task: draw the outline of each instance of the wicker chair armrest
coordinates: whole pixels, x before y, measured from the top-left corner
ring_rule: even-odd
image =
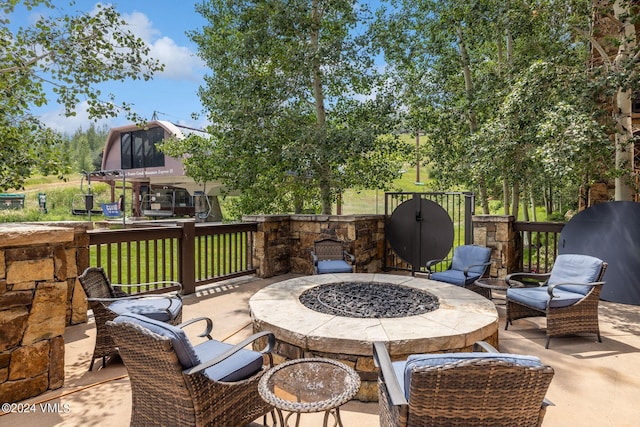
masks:
[[[353,264],[355,261],[355,256],[352,254],[346,251],[343,251],[343,256],[345,259],[346,261],[347,257],[349,261]]]
[[[311,255],[313,263],[313,264],[317,266],[319,260],[316,254],[312,250]]]
[[[87,301],[92,302],[101,302],[110,303],[118,301],[127,300],[134,300],[152,298],[162,298],[167,300],[169,304],[165,308],[166,311],[169,312],[174,300],[175,296],[164,294],[137,294],[123,297],[111,298],[87,298]]]
[[[483,351],[489,353],[499,353],[499,351],[494,347],[490,344],[484,341],[478,341],[473,344],[473,350],[474,352],[478,352]]]
[[[430,275],[432,273],[431,268],[433,266],[445,260],[443,259],[431,259],[433,260],[428,260],[426,264],[426,267]]]
[[[605,284],[605,282],[578,283],[564,282],[562,283],[555,283],[547,286],[547,291],[550,297],[550,300],[554,298],[553,290],[558,286],[570,285],[581,286],[591,286],[589,287],[601,286]]]
[[[275,345],[275,337],[273,333],[267,331],[263,331],[252,335],[246,339],[214,358],[191,368],[183,371],[184,374],[191,375],[201,372],[228,358],[256,340],[266,336],[268,338],[266,347],[259,351],[263,354],[269,354],[269,356]]]
[[[206,337],[210,340],[214,339],[210,334],[213,328],[213,323],[211,319],[207,317],[197,317],[181,323],[175,326],[182,329],[187,326],[202,321],[206,322],[206,326],[204,331],[196,336],[200,337]]]
[[[391,403],[395,406],[409,405],[402,390],[394,373],[390,357],[384,343],[380,342],[373,342],[373,356],[375,365],[380,368],[380,374],[386,386]]]
[[[510,287],[514,286],[520,286],[525,287],[523,280],[528,279],[529,282],[533,281],[538,282],[546,282],[550,276],[550,273],[531,273],[520,272],[516,273],[512,273],[506,276],[505,279],[506,284]]]
[[[87,297],[87,301],[108,302],[114,302],[124,300],[133,300],[151,298],[165,298],[171,300],[172,297],[169,295],[158,294],[154,295],[141,295],[135,294],[137,295],[129,295],[122,297],[107,298]]]
[[[85,299],[89,302],[94,302],[109,303],[124,299],[128,299],[127,297],[115,298],[92,298],[88,297]]]
[[[133,295],[152,294],[172,292],[177,292],[178,295],[181,295],[183,291],[183,287],[181,283],[176,281],[157,281],[155,282],[151,282],[135,284],[110,284],[114,288],[125,289],[129,289],[141,287],[160,286],[156,289],[152,289],[145,291],[132,293],[128,292],[126,293]],[[171,290],[167,291],[167,289],[171,289],[174,288],[178,288],[175,290]]]
[[[480,266],[484,266],[485,268],[491,264],[491,262],[485,262],[487,263],[470,264],[472,265],[465,266],[464,270],[463,268],[463,273],[465,277],[468,277],[468,273],[471,268],[474,267]]]

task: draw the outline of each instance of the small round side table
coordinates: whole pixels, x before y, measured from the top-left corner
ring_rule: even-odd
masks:
[[[353,369],[342,363],[331,359],[317,358],[292,360],[276,366],[267,371],[260,380],[258,387],[259,393],[264,400],[275,407],[282,426],[287,426],[291,415],[296,414],[296,426],[299,426],[300,413],[325,412],[323,427],[327,426],[329,414],[332,414],[337,425],[343,426],[340,416],[339,407],[354,397],[357,393],[360,386],[360,377]],[[282,411],[290,412],[285,419]]]
[[[491,300],[493,299],[491,290],[499,290],[506,291],[509,287],[506,282],[503,278],[482,278],[475,281],[473,284],[480,288],[479,293]]]

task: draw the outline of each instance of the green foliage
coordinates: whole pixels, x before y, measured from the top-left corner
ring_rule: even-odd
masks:
[[[51,1],[41,0],[12,1],[3,3],[4,16],[0,20],[0,38],[4,41],[0,45],[0,127],[0,191],[23,186],[25,178],[35,173],[64,175],[69,172],[69,159],[61,136],[47,129],[31,113],[32,107],[48,104],[46,87],[51,88],[59,104],[63,107],[67,116],[74,116],[77,104],[86,100],[90,118],[114,117],[124,111],[131,120],[141,120],[125,102],[119,104],[111,93],[105,99],[96,85],[106,81],[144,78],[148,79],[162,67],[157,61],[147,58],[149,48],[127,28],[127,24],[112,6],[96,5],[94,13],[79,12],[75,15],[59,15]],[[15,29],[10,25],[14,9],[20,5],[30,9],[41,6],[39,19],[28,27]]]
[[[199,47],[199,54],[212,70],[199,93],[212,125],[209,130],[213,137],[206,146],[203,141],[169,142],[164,149],[173,156],[205,152],[207,157],[187,160],[189,174],[197,180],[220,179],[230,191],[239,189],[242,193],[234,208],[244,213],[299,212],[320,209],[328,214],[338,194],[348,188],[387,188],[407,159],[408,147],[392,134],[397,121],[397,105],[373,63],[374,53],[359,28],[366,25],[370,17],[368,9],[352,0],[326,1],[303,1],[281,0],[258,3],[245,0],[230,0],[225,2],[209,1],[197,6],[197,11],[207,19],[208,25],[189,34]]]
[[[75,216],[71,214],[72,204],[75,196],[80,201],[79,195],[83,192],[78,183],[50,186],[56,183],[56,178],[37,176],[26,182],[27,191],[25,193],[24,209],[18,210],[0,210],[0,222],[19,222],[77,220],[85,220],[88,216]],[[110,186],[103,183],[92,184],[92,192],[94,196],[94,204],[98,210],[100,203],[110,201]],[[41,212],[38,201],[38,193],[45,193],[47,213]]]
[[[92,122],[87,130],[80,128],[71,136],[66,138],[67,152],[74,172],[92,171],[101,169],[103,151],[107,137],[109,133],[109,129],[107,125],[97,126]]]
[[[598,101],[614,93],[605,94],[602,82],[597,84],[585,66],[591,53],[591,41],[584,37],[591,27],[592,1],[534,2],[512,1],[507,4],[493,1],[428,0],[424,1],[398,0],[379,12],[373,31],[377,45],[382,49],[393,73],[395,85],[407,111],[407,127],[425,131],[429,142],[424,148],[433,168],[432,176],[438,188],[462,186],[481,194],[486,189],[488,198],[502,199],[503,181],[521,190],[535,191],[538,199],[542,199],[541,189],[548,189],[551,182],[558,187],[576,188],[583,183],[610,176],[612,144],[607,138],[609,124]],[[601,78],[605,79],[612,73],[603,73]]]

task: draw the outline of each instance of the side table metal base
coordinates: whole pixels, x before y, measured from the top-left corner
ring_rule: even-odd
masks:
[[[279,421],[281,427],[290,427],[289,420],[294,414],[296,418],[295,423],[295,427],[300,427],[300,421],[301,413],[297,412],[288,412],[285,416],[280,408],[275,408]],[[330,413],[332,415],[334,420],[333,427],[344,427],[340,415],[340,407],[332,409],[326,410],[323,419],[323,427],[328,427],[329,417]],[[277,421],[274,418],[274,427],[278,425]]]

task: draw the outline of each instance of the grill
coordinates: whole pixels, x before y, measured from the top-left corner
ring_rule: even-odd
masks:
[[[418,315],[436,310],[439,306],[438,298],[426,291],[390,283],[354,282],[344,282],[321,285],[309,289],[301,294],[299,298],[302,304],[308,308],[321,313],[354,318],[394,318]]]

